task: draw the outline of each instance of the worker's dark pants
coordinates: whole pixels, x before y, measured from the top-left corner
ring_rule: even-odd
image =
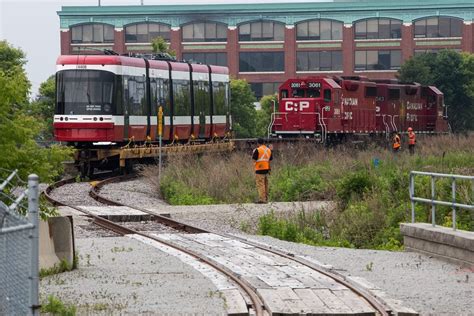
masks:
[[[410,155],[414,155],[415,151],[415,145],[413,144],[409,144],[409,151]]]

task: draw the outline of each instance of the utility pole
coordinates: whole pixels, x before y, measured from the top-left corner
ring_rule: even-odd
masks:
[[[98,0],[98,5],[100,8],[101,4],[101,0]]]

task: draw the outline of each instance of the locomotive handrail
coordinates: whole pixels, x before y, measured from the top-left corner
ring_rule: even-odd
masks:
[[[447,206],[452,206],[452,225],[453,230],[456,230],[456,208],[461,208],[474,211],[474,204],[465,204],[456,202],[456,179],[463,180],[470,180],[472,188],[473,198],[474,200],[474,176],[470,176],[451,174],[434,173],[430,172],[411,171],[410,176],[409,193],[411,204],[411,211],[412,223],[415,223],[415,202],[419,202],[431,204],[431,208],[432,226],[435,227],[436,223],[435,219],[436,205]],[[435,190],[435,182],[436,178],[446,178],[451,179],[452,197],[451,202],[438,200],[436,199]],[[431,199],[418,197],[415,196],[415,175],[431,177]]]
[[[327,127],[325,121],[324,123],[324,118],[321,113],[317,112],[299,112],[293,114],[306,115],[317,115],[319,125],[321,126],[322,135],[322,139],[321,142],[325,142],[327,137]],[[270,135],[270,133],[275,121],[275,116],[284,114],[286,119],[287,119],[288,113],[286,112],[273,112],[271,116],[271,120],[270,124],[268,128],[268,135]]]
[[[389,126],[385,121],[385,117],[388,115],[384,114],[382,115],[383,121],[383,125],[384,123],[386,133],[386,137],[387,139],[389,138],[390,130]]]
[[[392,125],[394,129],[394,131],[398,131],[398,129],[395,123],[395,117],[399,117],[399,115],[393,115],[392,118]]]

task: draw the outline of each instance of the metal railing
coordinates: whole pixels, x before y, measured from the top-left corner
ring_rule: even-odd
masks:
[[[16,195],[11,193],[21,187],[25,187],[26,183],[19,178],[15,169],[6,179],[1,179],[0,190],[0,315],[38,315],[39,301],[38,293],[39,277],[39,201],[38,176],[34,175],[29,176],[26,190],[21,189]],[[28,218],[19,214],[28,212]]]
[[[414,171],[410,171],[410,183],[409,190],[411,205],[412,224],[415,222],[415,203],[418,202],[429,204],[431,204],[431,209],[432,225],[436,227],[435,214],[437,205],[452,207],[452,214],[453,230],[456,230],[456,209],[459,208],[466,209],[472,211],[474,210],[474,202],[470,205],[456,202],[456,180],[467,180],[472,181],[472,189],[473,201],[474,199],[474,176],[469,176],[437,173]],[[447,178],[451,180],[452,201],[442,201],[436,199],[436,178]],[[427,198],[417,197],[415,195],[415,175],[431,177],[431,199]]]

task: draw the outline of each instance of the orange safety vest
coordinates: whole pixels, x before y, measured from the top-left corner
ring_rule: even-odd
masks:
[[[416,137],[414,132],[410,132],[408,133],[409,141],[409,145],[415,145],[416,141]]]
[[[257,148],[258,152],[258,158],[256,162],[255,163],[255,169],[256,171],[263,170],[270,170],[270,162],[271,152],[270,148],[266,147],[265,145],[261,145],[261,146]]]
[[[399,136],[397,135],[395,135],[393,139],[393,149],[399,149],[401,147],[401,143],[400,143],[401,141]]]

